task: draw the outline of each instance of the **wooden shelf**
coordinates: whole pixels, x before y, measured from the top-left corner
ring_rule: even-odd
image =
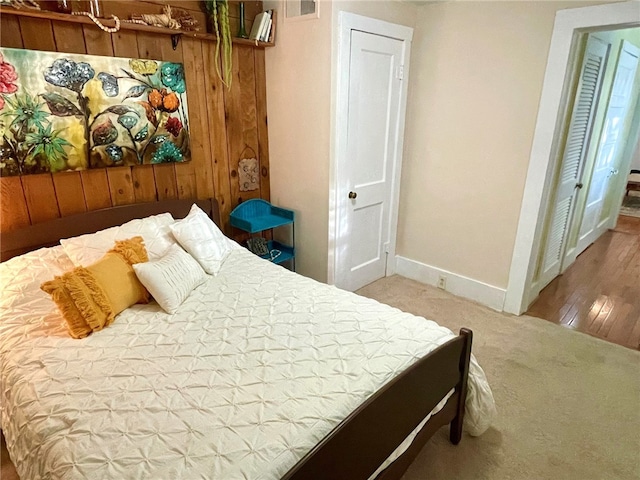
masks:
[[[43,10],[18,9],[2,6],[0,9],[0,15],[11,15],[72,23],[92,25],[97,29],[99,29],[89,17],[59,13]],[[121,19],[121,30],[129,30],[153,33],[173,36],[177,35],[189,37],[207,41],[216,41],[215,34],[169,29],[169,28],[127,23]],[[240,38],[233,38],[232,41],[235,44],[250,46],[257,48],[274,47],[276,42],[263,42]],[[107,27],[113,27],[115,23],[112,19],[101,19],[100,22]]]
[[[275,46],[275,42],[271,41],[272,42],[266,42],[247,39],[235,37],[232,39],[233,43],[244,45],[253,46],[258,48],[271,47]],[[215,41],[215,36],[213,38]]]

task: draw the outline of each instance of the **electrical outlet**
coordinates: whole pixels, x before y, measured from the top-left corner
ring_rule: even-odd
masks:
[[[437,288],[441,289],[446,290],[446,276],[442,275],[440,275],[438,279],[437,286]]]

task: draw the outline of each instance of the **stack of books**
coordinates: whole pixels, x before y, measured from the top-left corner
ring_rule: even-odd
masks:
[[[268,42],[270,38],[271,33],[275,19],[274,10],[267,10],[256,15],[250,32],[249,39],[259,41]]]

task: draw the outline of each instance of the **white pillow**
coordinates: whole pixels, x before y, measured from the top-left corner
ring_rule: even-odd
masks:
[[[169,249],[166,255],[158,260],[135,264],[133,266],[137,276],[140,281],[164,310],[172,315],[178,308],[190,294],[192,290],[204,282],[206,278],[206,274],[197,261],[175,243]]]
[[[171,231],[181,246],[197,260],[207,273],[213,275],[217,275],[224,261],[232,249],[231,245],[227,238],[207,215],[194,203],[189,213],[184,219],[177,221],[170,226]]]
[[[90,234],[59,240],[65,251],[76,266],[86,266],[94,263],[104,256],[106,252],[112,248],[116,240],[124,240],[139,235],[143,237],[147,251],[150,260],[155,260],[162,257],[168,250],[171,245],[175,243],[169,227],[175,221],[169,212],[140,219],[134,219],[120,226],[112,227]]]

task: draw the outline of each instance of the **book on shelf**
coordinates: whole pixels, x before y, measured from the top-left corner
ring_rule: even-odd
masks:
[[[270,10],[270,19],[265,37],[265,42],[275,42],[276,29],[277,23],[277,10]]]
[[[263,37],[268,27],[269,22],[271,19],[271,15],[270,11],[265,11],[258,14],[255,18],[250,32],[249,39],[254,40],[260,41]]]
[[[260,37],[260,41],[267,42],[268,42],[273,22],[273,18],[270,18],[268,22],[267,26],[264,31],[262,36]]]

